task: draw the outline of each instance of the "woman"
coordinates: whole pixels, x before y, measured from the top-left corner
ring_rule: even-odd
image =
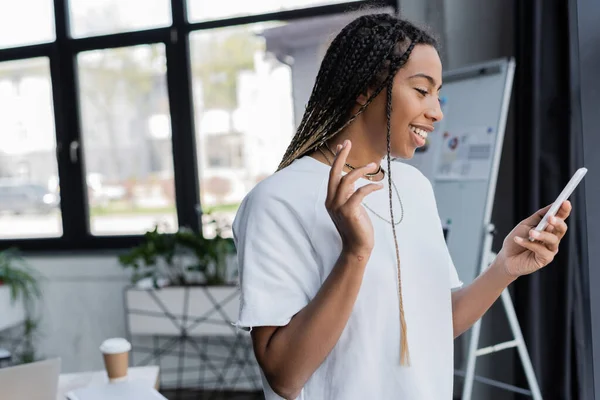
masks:
[[[547,209],[541,210],[519,224],[508,236],[494,263],[468,287],[462,287],[446,246],[431,184],[418,170],[403,163],[391,163],[391,157],[411,158],[443,116],[437,99],[442,82],[442,67],[434,39],[411,24],[386,14],[362,16],[345,27],[333,41],[324,58],[302,122],[277,172],[256,186],[243,201],[234,223],[234,236],[239,254],[241,306],[238,326],[250,329],[256,357],[260,366],[267,400],[280,398],[313,400],[414,399],[452,399],[453,378],[453,339],[469,328],[516,278],[542,268],[552,260],[567,229],[565,221],[571,210],[567,201],[546,231],[537,235],[535,243],[525,240]]]

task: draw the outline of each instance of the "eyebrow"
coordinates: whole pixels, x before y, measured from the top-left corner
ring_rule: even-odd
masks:
[[[409,79],[420,78],[424,78],[429,81],[432,86],[436,86],[436,82],[434,78],[428,75],[421,73],[417,73],[417,74],[410,76]],[[442,84],[440,84],[438,88],[439,91],[442,87]]]

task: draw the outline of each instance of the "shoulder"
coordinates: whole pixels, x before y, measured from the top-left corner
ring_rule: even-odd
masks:
[[[287,218],[294,217],[305,221],[310,219],[314,211],[315,205],[326,184],[328,177],[327,166],[321,166],[313,164],[319,162],[303,159],[296,161],[287,167],[269,176],[257,184],[244,198],[236,215],[236,219],[244,219],[251,216],[262,216],[266,215],[283,221]]]
[[[423,189],[432,191],[432,186],[430,180],[417,168],[402,161],[394,161],[391,163],[392,167],[392,177],[405,182],[416,189]]]

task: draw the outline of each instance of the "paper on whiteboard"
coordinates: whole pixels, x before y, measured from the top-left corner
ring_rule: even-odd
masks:
[[[400,161],[410,165],[416,168],[429,180],[433,183],[437,170],[437,162],[439,159],[439,153],[442,143],[442,135],[445,130],[445,119],[435,124],[434,131],[429,133],[426,143],[423,147],[417,148],[412,158],[408,159],[393,159],[396,161]],[[442,97],[441,102],[441,107],[444,114],[448,114],[447,102],[445,98]]]
[[[489,178],[495,137],[493,128],[488,127],[471,127],[467,128],[449,130],[443,133],[443,142],[437,165],[436,179],[441,180],[485,180]]]

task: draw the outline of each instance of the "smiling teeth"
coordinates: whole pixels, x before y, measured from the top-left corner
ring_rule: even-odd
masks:
[[[428,132],[424,130],[411,125],[410,124],[410,129],[424,139],[427,139],[428,133]]]

